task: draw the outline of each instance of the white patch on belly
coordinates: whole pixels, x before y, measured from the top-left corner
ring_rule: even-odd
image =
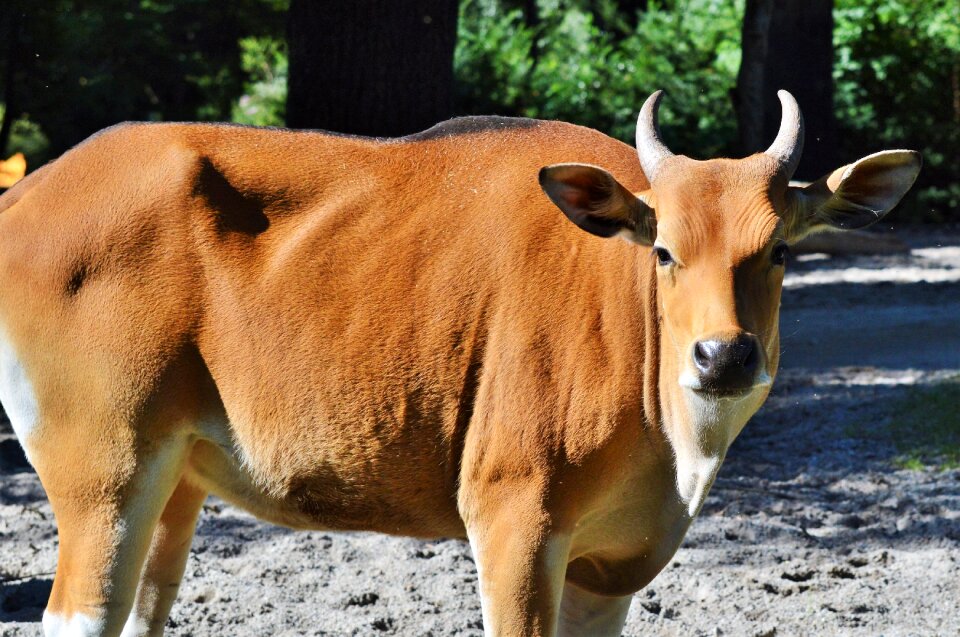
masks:
[[[5,335],[0,330],[0,403],[12,423],[13,429],[29,460],[29,439],[39,422],[39,408],[34,390],[23,366]]]
[[[76,613],[69,618],[65,618],[55,613],[44,612],[42,620],[43,633],[45,637],[93,637],[102,635],[106,627],[102,619],[95,619],[81,613]]]

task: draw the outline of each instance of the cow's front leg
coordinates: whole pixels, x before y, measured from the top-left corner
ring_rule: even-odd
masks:
[[[609,597],[594,594],[568,582],[564,586],[561,605],[558,637],[620,637],[633,596]]]
[[[569,536],[555,531],[545,513],[538,511],[539,498],[514,498],[484,512],[483,516],[468,524],[468,534],[477,566],[485,635],[492,637],[553,637],[556,633],[557,622],[569,550]]]

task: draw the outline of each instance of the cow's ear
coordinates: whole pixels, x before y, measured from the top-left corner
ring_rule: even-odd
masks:
[[[651,246],[655,238],[656,221],[653,210],[649,206],[619,183],[610,173],[598,167],[585,164],[556,164],[540,169],[539,183],[546,194],[572,222],[582,229],[601,237],[611,237],[619,234],[637,243]]]
[[[787,197],[786,234],[788,241],[797,241],[813,231],[831,228],[841,230],[863,228],[877,221],[893,208],[909,190],[919,173],[922,163],[920,153],[908,150],[891,150],[873,154],[836,170],[804,188],[789,188]]]

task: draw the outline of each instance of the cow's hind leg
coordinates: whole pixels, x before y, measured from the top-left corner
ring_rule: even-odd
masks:
[[[207,495],[206,491],[182,478],[166,505],[155,530],[137,590],[134,604],[121,637],[160,636],[176,597],[186,564],[198,516]]]
[[[596,595],[567,582],[564,587],[561,603],[558,637],[620,637],[633,596],[611,597]]]
[[[75,438],[70,442],[82,445],[72,463],[54,463],[46,460],[55,456],[50,449],[42,451],[38,470],[56,516],[60,543],[56,577],[43,621],[44,634],[48,637],[118,636],[122,630],[130,612],[143,562],[160,515],[179,481],[184,465],[188,442],[185,436],[168,439],[154,439],[147,445],[135,443],[130,427],[117,426],[110,437],[84,440]]]

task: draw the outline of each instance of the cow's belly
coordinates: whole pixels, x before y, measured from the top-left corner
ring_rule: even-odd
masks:
[[[221,432],[210,431],[229,425],[205,423],[207,435],[194,446],[187,468],[189,478],[214,494],[262,519],[277,524],[300,529],[373,531],[417,537],[462,537],[466,534],[456,506],[456,493],[432,480],[417,480],[417,459],[397,456],[387,461],[358,463],[355,454],[330,458],[329,449],[298,448],[296,456],[283,470],[251,466],[244,452],[225,442],[230,439]],[[303,458],[329,458],[312,466],[304,464]],[[283,441],[276,441],[281,449]]]
[[[208,315],[197,345],[215,383],[227,417],[209,437],[231,451],[230,463],[244,494],[255,492],[268,499],[268,511],[258,514],[297,527],[339,530],[365,530],[421,537],[464,536],[465,531],[457,509],[460,457],[473,399],[472,343],[463,333],[473,333],[462,316],[452,328],[430,315],[430,330],[423,328],[428,319],[410,310],[431,305],[409,300],[413,292],[381,291],[382,269],[361,284],[341,290],[353,271],[332,256],[325,258],[304,257],[302,263],[332,263],[330,272],[304,268],[284,270],[303,279],[282,277],[275,269],[251,274],[223,273],[214,280],[217,300],[203,310]],[[298,255],[299,243],[287,247]],[[340,245],[330,238],[324,244]]]

